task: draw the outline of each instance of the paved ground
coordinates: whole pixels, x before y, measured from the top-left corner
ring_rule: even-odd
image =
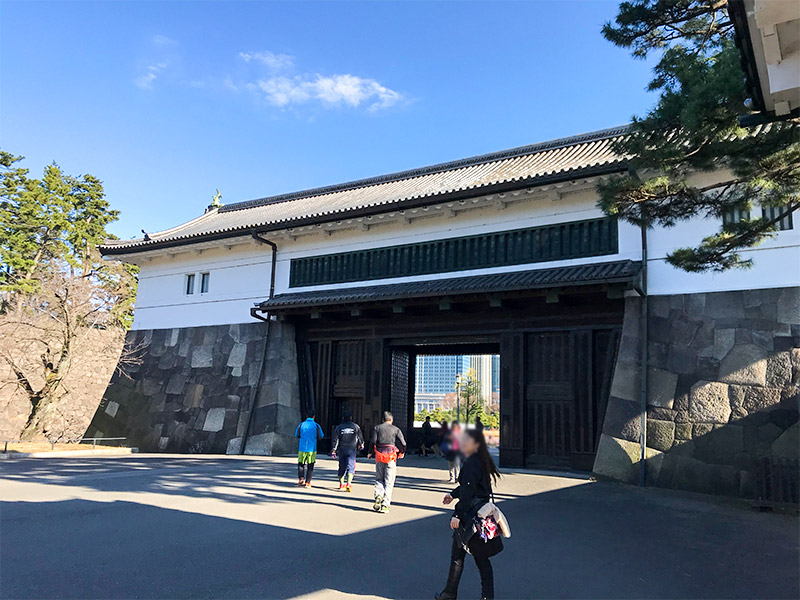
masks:
[[[370,465],[361,465],[353,495],[342,494],[334,489],[334,464],[328,460],[320,461],[312,490],[293,488],[296,467],[289,458],[164,457],[142,455],[122,458],[30,459],[0,463],[0,595],[4,598],[428,598],[444,583],[449,549],[448,515],[438,502],[446,487],[441,460],[410,458],[401,462],[399,485],[393,510],[385,516],[371,512]],[[739,505],[696,496],[525,473],[506,474],[498,490],[514,534],[495,561],[497,598],[798,598],[798,520],[786,515],[755,513]],[[463,599],[479,596],[475,564],[468,564],[461,589]]]

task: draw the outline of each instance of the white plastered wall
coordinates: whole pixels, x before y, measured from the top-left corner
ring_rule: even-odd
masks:
[[[293,258],[403,244],[601,217],[602,213],[596,206],[596,193],[592,188],[555,197],[529,197],[500,208],[497,204],[447,215],[417,218],[408,223],[398,219],[364,229],[350,228],[328,234],[322,232],[288,238],[279,233],[265,236],[277,242],[276,294],[301,291],[385,284],[570,265],[641,258],[640,231],[623,221],[619,225],[619,252],[614,255],[447,273],[319,286],[289,288],[290,263]],[[141,269],[134,325],[135,330],[241,323],[252,321],[249,310],[256,302],[268,298],[272,252],[269,247],[250,240],[245,243],[231,246],[224,241],[199,253],[190,246],[169,250],[172,255],[159,255],[146,261],[137,259]],[[651,295],[660,295],[795,286],[800,285],[800,224],[795,214],[795,229],[781,232],[758,248],[742,253],[755,261],[752,269],[700,274],[679,271],[664,261],[667,253],[678,247],[693,245],[720,228],[718,220],[697,219],[680,223],[672,229],[655,228],[649,232],[648,290]],[[210,288],[207,294],[187,296],[184,292],[186,273],[197,273],[202,272],[210,272]]]

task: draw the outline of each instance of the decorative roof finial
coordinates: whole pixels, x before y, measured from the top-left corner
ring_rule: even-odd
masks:
[[[216,189],[216,194],[213,196],[211,204],[207,206],[206,212],[216,209],[222,206],[221,199],[222,195],[219,189]]]

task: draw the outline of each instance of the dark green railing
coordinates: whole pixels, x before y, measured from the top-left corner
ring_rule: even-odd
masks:
[[[609,218],[587,220],[433,241],[293,259],[290,271],[290,287],[296,287],[360,281],[467,270],[614,254],[618,253],[618,232],[616,219]]]

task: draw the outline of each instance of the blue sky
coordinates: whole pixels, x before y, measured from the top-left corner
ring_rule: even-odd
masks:
[[[108,198],[123,214],[111,231],[124,238],[173,226],[199,215],[219,187],[227,203],[385,173],[619,125],[647,109],[655,99],[644,91],[651,67],[605,41],[599,32],[602,23],[616,14],[617,2],[571,0],[516,2],[92,2],[4,1],[0,9],[0,143],[6,151],[27,156],[26,164],[37,177],[45,164],[55,160],[70,174],[91,173],[103,180]]]

